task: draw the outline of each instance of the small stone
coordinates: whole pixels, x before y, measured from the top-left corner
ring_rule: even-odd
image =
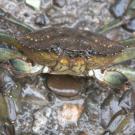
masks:
[[[75,104],[67,104],[69,103],[65,104],[58,110],[58,117],[59,123],[63,126],[65,126],[69,124],[74,124],[72,123],[76,124],[80,117],[84,109],[83,105]]]
[[[48,18],[44,15],[41,14],[35,18],[35,24],[41,26],[41,27],[46,25],[47,24],[47,20]]]
[[[54,8],[49,8],[46,12],[47,16],[50,18],[56,13],[56,9]]]
[[[131,19],[130,19],[128,23],[124,25],[123,25],[125,29],[131,32],[135,32],[135,17]]]
[[[53,0],[53,4],[56,6],[60,7],[60,8],[64,7],[64,6],[66,2],[65,0]]]
[[[26,0],[26,2],[25,0],[26,4],[32,7],[37,10],[40,10],[41,0]]]
[[[114,15],[114,16],[118,18],[118,17],[122,17],[126,12],[131,1],[132,0],[116,0],[114,4],[114,5],[111,6],[111,11]]]

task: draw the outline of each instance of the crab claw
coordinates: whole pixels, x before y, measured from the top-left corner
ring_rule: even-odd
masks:
[[[106,70],[106,72],[108,72],[113,71],[121,74],[127,78],[129,82],[135,82],[135,68],[123,66],[121,65],[116,65],[118,66],[111,67],[111,68]]]
[[[0,46],[0,62],[6,61],[10,59],[21,58],[23,59],[23,57],[20,53],[15,50],[9,49],[10,48],[5,48]]]
[[[110,71],[112,70],[108,71],[107,70],[102,73],[103,72],[99,69],[96,70],[90,71],[91,72],[91,76],[93,76],[99,80],[101,82],[110,86],[114,88],[120,87],[121,85],[127,81],[127,78],[122,74],[116,71]],[[93,75],[92,73],[93,71]],[[90,76],[90,73],[89,74]]]
[[[115,87],[119,87],[123,84],[128,81],[132,84],[134,81],[135,83],[135,69],[130,67],[125,67],[121,65],[116,65],[118,66],[114,66],[107,69],[103,72],[99,69],[95,70],[89,72],[89,76],[90,75],[95,76],[98,80],[111,86],[112,87],[117,88]],[[92,74],[93,71],[93,75]]]
[[[104,82],[111,86],[111,87],[115,88],[119,87],[127,81],[127,78],[121,73],[114,71],[107,71],[109,72],[105,72],[104,75]]]
[[[11,71],[17,73],[17,74],[21,74],[25,76],[25,75],[32,74],[47,73],[49,72],[49,68],[45,66],[36,64],[36,65],[33,66],[32,63],[26,62],[25,60],[19,59],[12,59],[14,60],[10,60],[12,67],[13,70]]]

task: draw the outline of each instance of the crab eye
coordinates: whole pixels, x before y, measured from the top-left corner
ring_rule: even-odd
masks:
[[[56,45],[52,45],[50,48],[50,51],[57,54],[61,54],[62,50],[62,49],[59,45],[55,44]]]
[[[85,52],[83,51],[78,51],[78,54],[81,56],[85,55]]]
[[[88,56],[97,55],[98,53],[96,51],[92,50],[87,50],[86,52],[86,56]]]
[[[68,50],[64,50],[64,54],[70,57],[71,57],[71,58],[76,56],[76,52],[74,51]]]

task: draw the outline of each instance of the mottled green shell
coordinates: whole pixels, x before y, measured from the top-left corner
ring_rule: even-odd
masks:
[[[19,44],[18,44],[17,48],[23,52],[28,58],[29,59],[36,63],[47,66],[50,68],[50,73],[53,74],[68,74],[72,75],[83,76],[87,75],[89,70],[97,68],[101,68],[110,65],[114,60],[125,48],[123,46],[116,42],[114,42],[100,35],[94,34],[88,31],[72,29],[70,28],[61,28],[63,27],[57,28],[56,27],[52,28],[51,27],[43,30],[34,32],[17,38]]]
[[[104,55],[102,56],[114,55],[119,53],[125,48],[116,42],[111,41],[103,36],[94,34],[88,31],[72,29],[70,28],[55,28],[57,27],[51,28],[51,27],[43,30],[31,33],[28,34],[21,37],[17,37],[18,42],[24,47],[32,49],[36,51],[51,51],[56,53],[60,55],[62,53],[63,55],[63,53],[70,56],[77,56],[81,55],[86,56]]]

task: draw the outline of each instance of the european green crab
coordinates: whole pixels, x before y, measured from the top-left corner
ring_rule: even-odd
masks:
[[[90,77],[93,76],[106,83],[114,87],[122,85],[126,81],[121,81],[122,79],[124,80],[128,79],[130,81],[135,81],[135,75],[134,77],[135,70],[131,68],[127,68],[122,66],[118,64],[135,58],[134,47],[130,48],[124,45],[117,42],[112,41],[100,35],[95,34],[88,31],[73,29],[74,28],[58,27],[49,27],[43,30],[29,33],[23,36],[19,36],[13,37],[4,33],[0,33],[0,42],[5,43],[9,46],[8,48],[1,46],[0,51],[1,58],[0,59],[1,63],[1,67],[5,67],[5,62],[10,61],[11,68],[11,73],[17,73],[17,75],[21,77],[29,75],[44,73],[52,74],[78,76]],[[9,113],[11,118],[4,118],[4,124],[8,130],[6,131],[12,133],[10,134],[15,134],[14,128],[10,125],[12,127],[8,127],[9,125],[15,121],[15,113],[14,104],[10,97],[0,95],[2,102],[6,103],[7,105],[3,110],[5,109],[4,114],[6,111],[8,117]],[[12,110],[7,110],[7,108]]]
[[[92,33],[88,31],[84,31],[67,28],[51,28],[51,27],[41,31],[33,32],[20,37],[13,38],[6,36],[8,35],[0,34],[2,43],[11,43],[7,45],[11,45],[18,50],[14,50],[7,48],[1,48],[2,55],[1,59],[5,61],[11,60],[10,61],[13,69],[22,74],[26,76],[27,75],[38,74],[42,73],[57,74],[63,74],[77,76],[91,76],[93,75],[99,79],[99,80],[109,82],[112,86],[121,85],[121,78],[126,77],[131,81],[131,74],[134,73],[134,70],[130,70],[122,67],[112,65],[134,58],[135,56],[134,52],[135,48],[129,48],[122,45],[116,42],[114,42],[104,37]],[[103,73],[98,70],[103,69]],[[114,82],[113,77],[116,77]],[[11,121],[15,121],[13,120],[10,118]],[[7,59],[3,58],[7,57]],[[134,80],[134,75],[133,78]]]
[[[26,34],[26,35],[12,38],[7,35],[1,33],[2,43],[10,43],[9,46],[11,45],[21,52],[21,53],[15,50],[11,50],[7,48],[1,48],[2,54],[1,59],[11,60],[12,66],[19,71],[26,74],[31,74],[35,73],[36,74],[40,73],[59,74],[66,74],[76,76],[91,76],[92,71],[96,74],[97,69],[105,70],[107,68],[120,70],[121,69],[112,66],[134,58],[135,56],[134,51],[134,47],[130,48],[117,42],[112,41],[100,35],[94,34],[88,31],[77,30],[69,28],[55,28],[50,27],[43,30]]]

